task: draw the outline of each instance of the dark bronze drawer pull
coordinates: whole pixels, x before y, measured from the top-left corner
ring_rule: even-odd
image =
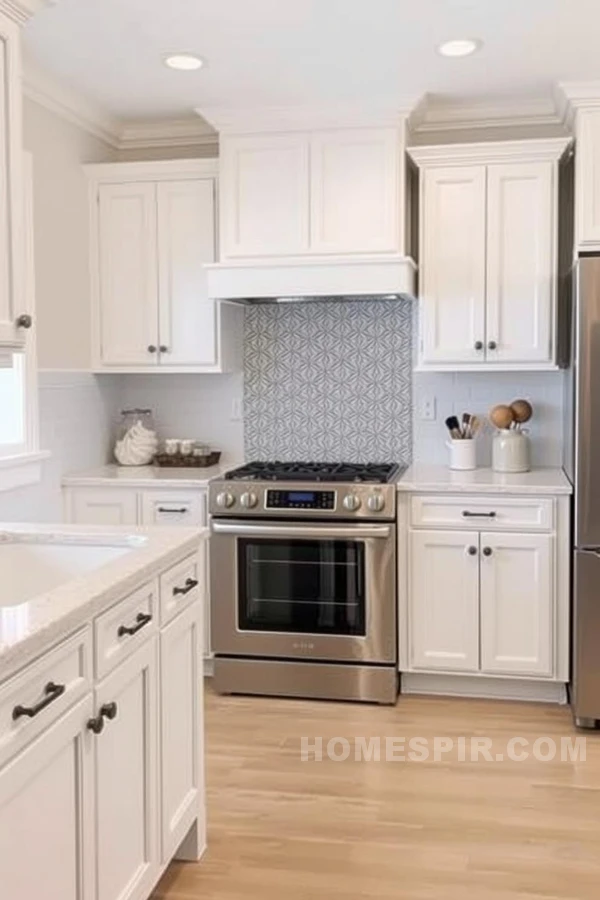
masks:
[[[14,707],[12,715],[13,720],[17,720],[22,717],[26,717],[33,718],[41,712],[57,699],[65,692],[66,688],[65,684],[56,684],[50,681],[44,688],[45,697],[33,706],[29,707],[18,705]]]
[[[152,616],[149,614],[139,613],[136,617],[136,624],[132,626],[127,626],[123,625],[119,626],[117,633],[120,638],[127,635],[131,636],[135,634],[152,621]]]
[[[489,512],[473,512],[465,510],[466,511],[462,511],[462,516],[466,518],[495,518],[497,514],[495,511]]]
[[[184,514],[188,512],[188,507],[176,508],[172,508],[158,507],[157,510],[159,513],[174,514]]]
[[[198,580],[191,578],[187,578],[184,587],[173,587],[173,596],[181,595],[185,595],[198,586],[199,583]]]

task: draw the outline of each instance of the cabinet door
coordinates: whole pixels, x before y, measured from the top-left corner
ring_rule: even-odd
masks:
[[[221,206],[223,229],[222,258],[289,255],[307,253],[309,244],[309,137],[304,134],[270,135],[224,138],[221,147]]]
[[[203,785],[203,749],[202,744],[203,724],[202,612],[200,603],[195,603],[168,625],[161,635],[161,701],[162,795],[162,860],[165,864],[173,855],[195,819],[200,817],[204,829]]]
[[[399,160],[398,137],[396,129],[342,129],[313,135],[311,141],[311,252],[338,253],[398,252],[399,245],[397,217]]]
[[[168,182],[157,184],[158,214],[159,293],[159,330],[160,364],[166,366],[214,366],[217,362],[216,302],[208,297],[204,264],[215,261],[215,224],[214,179],[206,179]]]
[[[577,117],[576,195],[576,235],[577,245],[582,249],[600,249],[600,110],[596,109],[578,110]]]
[[[103,365],[153,365],[157,363],[158,327],[157,240],[156,187],[150,183],[129,183],[99,186],[98,239],[100,357]]]
[[[123,525],[137,525],[137,496],[134,490],[117,490],[102,488],[92,489],[81,488],[72,490],[70,494],[69,511],[69,521],[74,524]]]
[[[410,650],[412,666],[417,669],[435,669],[470,672],[479,670],[479,535],[475,532],[470,532],[416,531],[411,533],[410,584]]]
[[[475,363],[484,361],[486,264],[485,259],[486,200],[486,174],[484,166],[424,169],[422,177],[422,208],[423,220],[422,243],[422,274],[420,314],[421,361],[425,363]]]
[[[206,493],[202,491],[194,491],[160,490],[158,491],[147,491],[142,494],[142,525],[162,525],[206,526]]]
[[[96,715],[104,704],[116,704],[115,719],[105,718],[103,731],[94,737],[96,772],[96,900],[136,900],[149,897],[158,873],[158,762],[159,758],[157,678],[158,670],[156,638],[151,638],[96,688]]]
[[[550,676],[553,670],[553,619],[554,613],[552,560],[553,554],[553,538],[549,535],[485,533],[481,536],[481,652],[482,672]]]
[[[94,900],[93,883],[93,840],[94,818],[93,800],[92,741],[85,724],[92,714],[93,705],[91,693],[0,771],[0,894],[7,900]]]
[[[550,162],[489,165],[488,170],[487,211],[487,292],[486,357],[488,362],[516,363],[527,362],[550,362],[553,356],[554,312],[554,295],[556,276],[554,244],[555,222],[553,213],[554,177],[554,164]]]
[[[5,15],[0,14],[0,127],[2,138],[0,144],[0,258],[0,346],[22,346],[26,340],[23,330],[16,327],[16,318],[26,309],[24,227],[25,205],[23,171],[21,93],[21,39],[19,26]]]

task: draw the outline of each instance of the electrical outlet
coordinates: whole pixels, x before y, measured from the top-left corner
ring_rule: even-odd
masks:
[[[241,421],[243,418],[243,400],[240,396],[233,399],[231,409],[231,421]]]
[[[420,419],[424,421],[436,421],[436,397],[431,395],[426,395],[421,399],[420,406]]]

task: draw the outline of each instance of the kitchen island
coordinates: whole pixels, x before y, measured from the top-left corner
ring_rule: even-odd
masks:
[[[0,525],[0,883],[10,900],[80,900],[94,895],[99,900],[146,900],[171,858],[199,860],[206,844],[203,761],[202,648],[205,529],[150,529],[85,526]],[[31,848],[35,846],[36,864],[31,866]]]

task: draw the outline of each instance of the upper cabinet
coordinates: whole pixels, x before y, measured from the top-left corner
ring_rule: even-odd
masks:
[[[576,243],[581,250],[600,250],[600,107],[577,108],[576,123],[577,154],[576,159]]]
[[[221,138],[220,178],[222,197],[221,236],[222,260],[336,254],[404,253],[403,181],[404,155],[403,129],[364,127],[318,131],[244,135],[224,134]]]
[[[506,369],[554,369],[556,356],[557,233],[558,165],[568,141],[552,140],[411,148],[410,153],[420,168],[420,218],[419,365],[423,368],[443,370]]]
[[[204,264],[216,261],[216,163],[212,161],[111,164],[87,167],[91,183],[93,335],[94,369],[100,371],[222,372],[238,367],[242,310],[208,297]]]
[[[25,330],[32,324],[26,313],[25,262],[24,234],[25,230],[25,193],[23,168],[21,47],[20,27],[35,10],[36,5],[29,0],[1,0],[0,5],[0,129],[3,138],[0,144],[0,261],[0,348],[21,349],[25,343]]]

